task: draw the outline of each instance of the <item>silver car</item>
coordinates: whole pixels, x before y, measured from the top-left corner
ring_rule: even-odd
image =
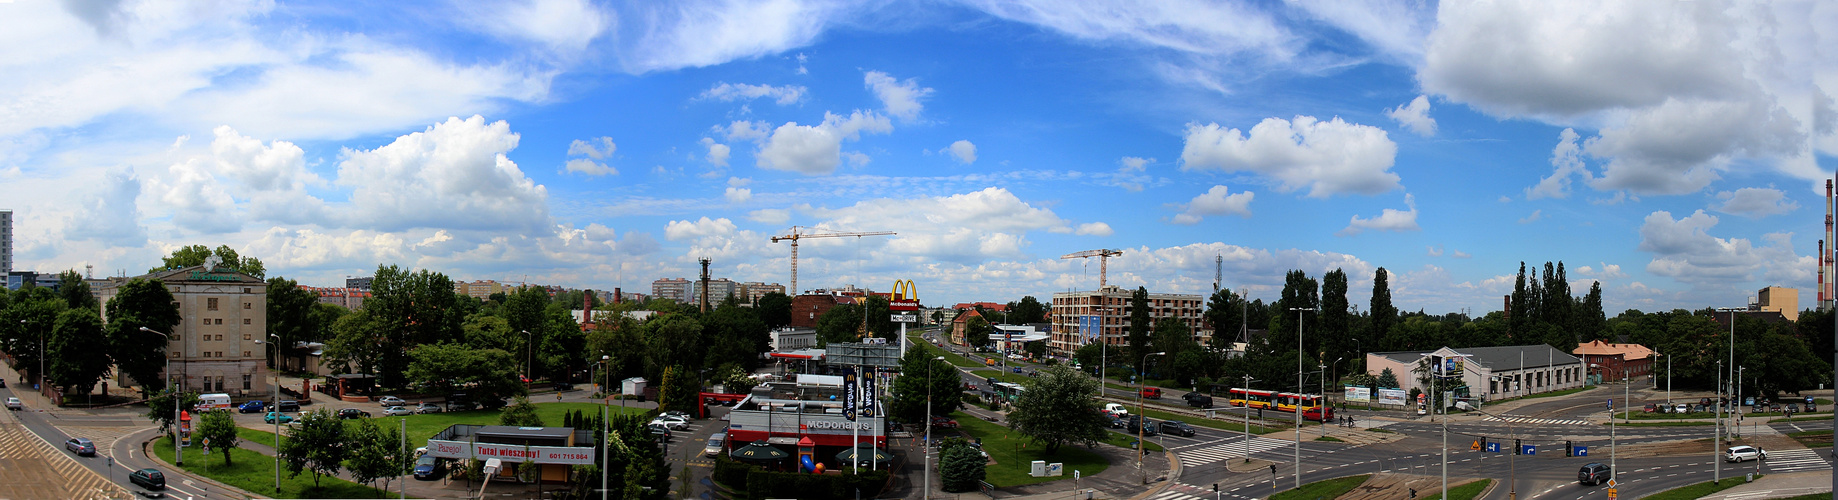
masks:
[[[1767,456],[1764,450],[1751,446],[1743,445],[1728,448],[1725,457],[1726,462],[1739,462],[1751,460],[1766,460]]]
[[[403,406],[390,406],[383,410],[384,415],[389,416],[406,416],[414,414],[415,412]]]
[[[726,433],[714,433],[708,440],[705,446],[704,452],[705,456],[713,457],[721,453],[724,448],[726,437]]]

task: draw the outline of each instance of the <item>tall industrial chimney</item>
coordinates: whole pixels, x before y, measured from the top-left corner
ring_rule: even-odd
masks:
[[[1838,250],[1838,240],[1834,240],[1834,204],[1833,193],[1834,181],[1828,178],[1826,186],[1825,206],[1826,210],[1823,242],[1832,244],[1830,249],[1825,245],[1821,245],[1818,261],[1821,278],[1818,285],[1817,309],[1823,311],[1830,311],[1835,298],[1831,281],[1838,278],[1838,267],[1834,267],[1835,263],[1830,252]]]

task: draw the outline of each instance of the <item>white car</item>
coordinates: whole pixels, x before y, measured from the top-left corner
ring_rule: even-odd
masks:
[[[660,425],[672,430],[686,430],[689,426],[687,421],[680,418],[669,416],[659,416],[648,424]]]
[[[390,406],[383,410],[384,415],[389,416],[406,416],[414,414],[414,411],[404,406]]]
[[[5,406],[10,410],[23,410],[23,405],[22,401],[15,397],[10,397],[6,399]]]
[[[396,396],[385,396],[378,400],[382,407],[402,406],[406,406],[408,403],[404,400]]]
[[[1767,456],[1764,450],[1750,446],[1743,445],[1731,447],[1726,451],[1725,458],[1726,462],[1739,462],[1751,460],[1766,460]]]
[[[1672,413],[1689,413],[1690,407],[1687,403],[1677,403]]]

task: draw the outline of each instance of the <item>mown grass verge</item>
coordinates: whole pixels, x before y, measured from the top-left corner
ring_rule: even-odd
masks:
[[[1358,475],[1332,479],[1304,484],[1301,488],[1284,491],[1271,496],[1271,500],[1311,500],[1337,497],[1351,491],[1367,481],[1370,475]]]
[[[277,494],[274,490],[274,457],[239,448],[231,450],[231,463],[225,466],[222,451],[216,450],[208,457],[202,457],[200,449],[192,448],[185,453],[190,457],[183,468],[187,471],[253,493],[276,498],[380,498],[384,491],[334,477],[321,477],[317,487],[308,472],[291,478],[284,469],[281,475],[281,490]],[[171,437],[162,437],[150,444],[152,451],[169,464],[174,461]],[[167,480],[175,484],[179,479],[168,475]]]
[[[1103,456],[1076,445],[1061,446],[1057,453],[1047,454],[1045,449],[1026,436],[1011,429],[955,411],[952,416],[960,422],[960,430],[972,437],[982,439],[982,447],[995,463],[987,466],[985,480],[998,487],[1004,487],[1034,484],[1072,478],[1071,472],[1058,477],[1034,477],[1030,475],[1032,460],[1043,460],[1049,463],[1062,463],[1067,471],[1077,470],[1083,475],[1092,475],[1107,469],[1110,465]]]

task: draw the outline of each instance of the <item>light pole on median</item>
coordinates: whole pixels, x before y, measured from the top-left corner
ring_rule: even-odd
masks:
[[[1136,417],[1138,430],[1137,437],[1137,469],[1141,471],[1146,445],[1143,441],[1143,433],[1149,422],[1144,413],[1144,405],[1142,393],[1146,390],[1146,361],[1148,357],[1166,355],[1165,351],[1145,354],[1137,369],[1137,377],[1139,381],[1138,397],[1139,401],[1139,409]]]
[[[1721,463],[1718,459],[1719,450],[1723,449],[1724,440],[1723,415],[1723,404],[1717,405],[1715,446],[1713,448],[1713,484],[1720,484]],[[1733,355],[1734,333],[1736,321],[1736,312],[1746,310],[1746,308],[1718,308],[1717,312],[1729,312],[1729,325],[1730,329],[1729,344],[1729,367],[1734,369]],[[1723,361],[1718,361],[1717,391],[1721,393],[1725,382]]]
[[[280,450],[279,446],[280,428],[279,385],[279,375],[277,371],[275,378],[273,397],[273,402],[275,410],[273,418],[274,428],[274,485],[276,493],[280,493],[279,474]],[[276,334],[271,333],[266,336],[272,340],[275,353],[278,362],[280,341]],[[255,344],[263,344],[258,339]]]
[[[175,451],[175,463],[179,466],[183,466],[183,454],[179,436],[180,414],[177,391],[173,384],[168,383],[168,391],[171,395],[174,408],[174,415],[172,423],[173,433],[173,440]],[[144,326],[138,329],[143,332],[153,333],[161,336],[166,339],[169,346],[172,342],[171,335],[156,331]],[[166,365],[165,376],[170,382],[171,378],[170,368],[171,354],[167,353],[164,357],[166,358]]]
[[[1298,350],[1298,376],[1296,390],[1299,392],[1303,390],[1303,381],[1304,373],[1303,363],[1307,353],[1303,347],[1303,312],[1320,310],[1313,307],[1290,307],[1290,311],[1296,311],[1298,315],[1298,336],[1297,340]],[[1295,435],[1296,441],[1294,451],[1295,469],[1295,479],[1296,489],[1300,490],[1302,483],[1300,460],[1300,445],[1301,441],[1302,413],[1301,401],[1297,400],[1295,407]]]
[[[923,494],[924,499],[929,500],[930,487],[931,455],[932,442],[931,437],[931,430],[933,426],[931,419],[932,395],[932,376],[936,369],[934,361],[944,361],[944,356],[937,356],[928,361],[926,366],[927,388],[926,408],[925,431],[925,438],[922,452],[925,456]]]
[[[526,386],[526,396],[528,396],[530,391],[530,387],[533,381],[532,364],[533,366],[533,334],[526,329],[521,332],[526,334],[526,368],[523,375],[524,382]]]
[[[1465,411],[1473,411],[1493,417],[1505,423],[1509,429],[1509,432],[1515,440],[1515,445],[1518,444],[1518,435],[1510,420],[1500,416],[1482,410],[1477,406],[1472,406],[1464,401],[1457,401],[1456,405]],[[1513,450],[1509,458],[1509,500],[1516,500],[1516,456],[1520,450]]]

